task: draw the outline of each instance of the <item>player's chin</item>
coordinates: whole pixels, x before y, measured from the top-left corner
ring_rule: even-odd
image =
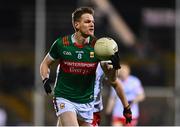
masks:
[[[89,30],[88,33],[91,37],[92,36],[94,35],[94,30]]]
[[[91,36],[94,36],[94,32],[89,32],[90,37]]]

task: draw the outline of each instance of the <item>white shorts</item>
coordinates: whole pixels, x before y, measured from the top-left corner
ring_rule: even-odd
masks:
[[[90,123],[92,123],[93,117],[93,112],[94,102],[87,103],[85,104],[81,104],[73,102],[70,101],[64,98],[58,97],[54,97],[53,101],[55,110],[56,110],[56,115],[58,116],[63,113],[68,111],[75,112],[77,115],[78,120],[84,121]]]

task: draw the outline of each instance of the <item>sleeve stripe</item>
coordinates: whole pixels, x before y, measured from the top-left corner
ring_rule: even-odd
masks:
[[[48,57],[52,60],[54,61],[55,60],[48,52]]]
[[[63,45],[68,46],[69,45],[68,36],[64,36],[66,37],[63,37]]]

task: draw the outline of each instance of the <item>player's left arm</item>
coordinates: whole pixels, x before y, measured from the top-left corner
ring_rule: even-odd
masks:
[[[101,61],[101,66],[105,74],[108,79],[109,83],[115,90],[122,103],[124,107],[124,109],[123,114],[126,119],[126,123],[130,123],[132,119],[132,114],[130,104],[128,102],[123,89],[122,86],[122,85],[118,79],[117,78],[117,69],[114,69],[112,65],[111,65],[107,62],[102,63]]]
[[[122,103],[124,107],[125,108],[129,106],[129,104],[125,95],[124,91],[122,87],[122,85],[117,78],[116,80],[115,78],[115,81],[110,81],[110,85],[113,86],[113,87],[115,90]]]
[[[132,119],[132,116],[131,107],[127,100],[127,99],[123,90],[122,85],[118,79],[117,80],[117,77],[115,81],[110,81],[111,85],[112,86],[113,86],[116,92],[122,103],[124,107],[123,114],[126,119],[126,123],[131,123]]]
[[[102,60],[101,65],[101,66],[104,72],[106,77],[107,77],[108,80],[110,85],[114,88],[118,96],[121,100],[122,103],[124,107],[127,107],[129,105],[124,92],[122,86],[122,85],[118,79],[117,78],[117,70],[114,69],[112,65],[110,65],[108,61],[106,62],[107,61],[103,62]]]

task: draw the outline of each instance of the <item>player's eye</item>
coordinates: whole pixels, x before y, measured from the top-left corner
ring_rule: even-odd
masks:
[[[86,20],[85,23],[93,23],[94,25],[95,21],[87,20]]]

